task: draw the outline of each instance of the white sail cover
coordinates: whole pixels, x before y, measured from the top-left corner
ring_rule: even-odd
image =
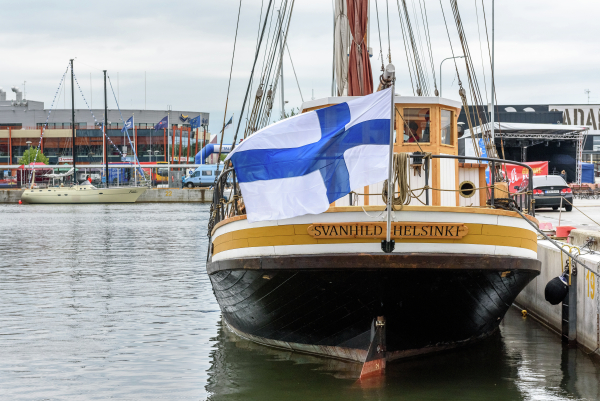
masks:
[[[336,74],[337,94],[339,96],[347,96],[348,67],[349,29],[349,24],[347,16],[347,5],[346,0],[335,0],[335,19],[334,42],[335,76]]]
[[[68,172],[59,174],[58,174],[51,173],[43,175],[46,177],[55,178],[61,178],[73,174],[74,169],[72,167]]]

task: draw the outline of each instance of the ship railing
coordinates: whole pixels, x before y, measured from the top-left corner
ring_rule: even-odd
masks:
[[[434,188],[429,185],[429,173],[432,159],[439,159],[474,160],[488,164],[490,172],[490,182],[483,188],[474,188],[486,191],[487,204],[480,206],[510,210],[515,208],[525,214],[535,217],[535,201],[533,195],[533,183],[531,179],[527,179],[527,187],[519,189],[516,193],[511,193],[509,186],[506,182],[507,178],[502,176],[502,166],[506,164],[516,165],[528,169],[529,177],[533,177],[533,169],[526,164],[497,158],[491,158],[457,155],[434,155],[415,152],[409,155],[411,168],[422,164],[424,170],[425,186],[412,191],[421,190],[425,197],[424,205],[431,206],[430,192],[436,190],[448,191],[448,189]],[[214,184],[213,201],[211,205],[211,214],[209,224],[209,236],[216,224],[224,219],[246,214],[242,196],[235,175],[235,169],[230,165],[226,167],[217,177]],[[381,194],[359,194],[366,196]],[[352,206],[352,195],[349,202]],[[451,191],[461,191],[459,188]]]

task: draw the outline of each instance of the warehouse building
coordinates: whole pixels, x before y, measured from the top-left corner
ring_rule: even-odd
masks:
[[[161,161],[168,161],[168,145],[181,145],[186,149],[189,142],[191,158],[196,154],[192,152],[211,136],[207,132],[210,114],[196,111],[123,109],[119,111],[108,109],[107,134],[114,145],[109,147],[108,162],[119,162],[125,157],[133,157],[132,142],[136,149],[140,162]],[[50,164],[67,163],[72,162],[71,109],[46,109],[43,102],[23,99],[20,90],[15,90],[15,100],[6,100],[6,92],[0,89],[0,165],[17,164],[24,151],[31,146],[38,146],[44,125],[46,126],[41,147],[50,160]],[[103,137],[101,126],[104,119],[104,109],[75,109],[75,125],[76,131],[75,146],[79,164],[101,163],[103,155]],[[121,131],[124,121],[134,116],[134,129],[129,130],[130,140]],[[188,121],[201,115],[202,128],[192,130]],[[153,127],[168,115],[170,127],[157,130]]]

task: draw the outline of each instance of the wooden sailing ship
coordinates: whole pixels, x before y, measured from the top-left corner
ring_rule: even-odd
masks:
[[[389,360],[457,347],[483,338],[493,333],[517,295],[539,272],[536,232],[517,212],[487,207],[488,191],[485,184],[485,164],[461,162],[457,154],[456,117],[460,107],[455,102],[438,98],[396,97],[396,107],[401,114],[411,109],[429,110],[430,141],[421,143],[395,142],[395,152],[431,152],[433,156],[412,164],[407,177],[413,188],[422,188],[430,181],[432,187],[395,212],[392,234],[397,244],[393,253],[384,253],[381,248],[385,224],[380,215],[386,208],[381,196],[383,183],[364,188],[363,195],[352,195],[335,202],[325,214],[249,224],[243,214],[236,213],[216,222],[211,232],[211,244],[207,269],[226,324],[240,336],[266,345],[364,362],[373,339],[377,317],[385,317],[385,359]],[[451,139],[449,144],[441,143],[441,111],[451,112]],[[305,108],[324,107],[344,98],[330,98],[311,102]]]
[[[396,171],[398,182],[394,190],[405,193],[391,214],[391,235],[396,245],[392,252],[383,251],[382,242],[386,237],[386,204],[381,194],[385,191],[383,182],[365,187],[333,202],[324,214],[248,223],[243,206],[243,193],[238,193],[227,203],[221,196],[227,177],[233,174],[233,167],[226,168],[216,183],[209,227],[210,242],[207,269],[224,321],[231,330],[240,336],[264,345],[363,363],[362,376],[382,372],[387,361],[455,348],[478,341],[494,333],[517,295],[540,271],[537,250],[536,226],[531,188],[516,199],[508,194],[506,183],[494,183],[504,159],[471,156],[468,161],[459,155],[457,117],[461,110],[462,103],[436,96],[394,96],[396,138],[392,152],[405,158],[404,168]],[[304,102],[302,111],[307,112],[351,100],[353,96],[336,96]],[[490,184],[486,183],[486,167],[492,172]],[[511,162],[530,170],[527,165]]]

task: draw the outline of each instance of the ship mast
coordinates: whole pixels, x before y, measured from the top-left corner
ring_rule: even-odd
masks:
[[[103,127],[105,139],[104,140],[105,145],[103,149],[105,162],[105,166],[106,186],[108,189],[109,185],[109,180],[108,157],[108,141],[106,140],[107,136],[107,98],[106,75],[107,70],[103,70],[104,78],[104,122]]]
[[[72,143],[73,165],[73,171],[74,183],[77,183],[76,164],[75,138],[75,116],[74,93],[74,78],[73,63],[74,59],[70,59],[71,73],[72,105]]]

